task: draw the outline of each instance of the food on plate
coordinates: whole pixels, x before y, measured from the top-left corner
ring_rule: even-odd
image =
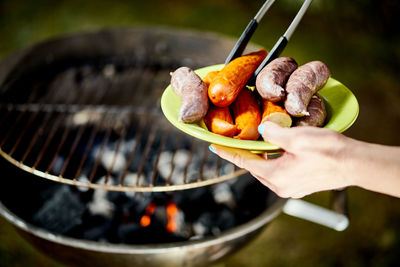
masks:
[[[295,71],[298,66],[296,61],[292,58],[288,57],[279,57],[272,61],[264,67],[261,71],[257,76],[256,81],[256,88],[262,98],[269,101],[276,102],[284,99],[285,95],[285,91],[284,86],[288,78],[293,71]]]
[[[178,120],[185,123],[199,122],[202,118],[208,130],[216,134],[241,140],[258,140],[260,136],[258,132],[259,123],[270,121],[278,124],[283,127],[301,126],[305,125],[323,127],[327,115],[323,99],[316,92],[326,84],[330,76],[330,72],[327,66],[321,61],[312,61],[299,67],[294,59],[289,57],[281,57],[274,60],[261,70],[256,80],[256,91],[252,91],[246,88],[246,83],[259,65],[265,58],[267,54],[265,48],[261,50],[239,57],[229,63],[220,70],[207,73],[202,80],[191,68],[181,67],[171,73],[171,87],[182,100]]]
[[[261,113],[260,108],[257,102],[255,97],[251,91],[245,88],[239,92],[239,94],[234,102],[233,102],[232,106],[234,117],[236,127],[237,125],[238,134],[234,138],[245,140],[257,140],[259,136],[257,128],[261,121]]]
[[[206,114],[208,110],[209,102],[207,94],[207,86],[197,74],[191,69],[187,67],[180,67],[171,74],[171,86],[177,95],[178,94],[181,98],[182,102],[179,113],[179,121],[186,123],[190,123],[198,121],[202,119]]]
[[[314,126],[319,127],[323,126],[327,115],[324,102],[322,98],[317,94],[316,94],[312,96],[312,97],[307,108],[308,116],[304,116],[300,118],[296,119],[295,124],[297,126]]]
[[[237,132],[237,128],[233,121],[230,111],[229,107],[218,107],[210,105],[210,107],[206,115],[203,120],[209,131],[218,134],[229,137],[233,137]]]
[[[287,95],[284,104],[286,109],[289,114],[295,117],[299,117],[309,115],[307,108],[311,98],[315,93],[325,85],[328,80],[330,76],[330,72],[327,66],[323,62],[319,61],[312,61],[297,68],[290,76],[286,84],[286,88]]]
[[[208,95],[212,103],[217,106],[221,107],[225,107],[230,105],[236,98],[245,85],[259,65],[263,61],[267,54],[266,49],[261,49],[261,50],[239,57],[233,60],[229,63],[215,76],[210,85],[208,89]]]
[[[207,85],[207,88],[211,83],[212,81],[216,76],[219,72],[220,71],[211,71],[203,78],[203,82]]]
[[[270,121],[275,123],[281,126],[282,127],[291,127],[292,123],[292,119],[291,117],[286,110],[276,103],[267,100],[263,100],[263,109],[262,118],[261,122]]]

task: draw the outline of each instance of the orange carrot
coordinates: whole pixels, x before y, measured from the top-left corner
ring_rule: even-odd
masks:
[[[261,62],[263,61],[267,54],[266,49],[261,49],[261,50],[239,57],[235,59],[226,65],[216,76],[212,81],[208,89],[208,94],[210,99],[213,104],[220,107],[224,107],[228,106],[235,100],[239,93],[245,85]]]
[[[258,130],[257,128],[261,121],[261,112],[256,100],[252,92],[247,89],[242,89],[239,94],[232,106],[235,119],[235,124],[238,130],[238,135],[234,137],[238,139],[253,140],[257,140],[259,136]]]
[[[290,116],[287,111],[276,103],[270,101],[264,100],[263,102],[263,106],[262,123],[266,121],[270,121],[275,123],[281,126],[282,127],[290,127],[292,124],[292,120]]]
[[[231,115],[230,112],[229,107],[225,107],[221,108],[220,107],[210,106],[208,112],[204,118],[204,122],[209,130],[214,133],[229,137],[233,137],[236,133],[237,129],[236,125],[233,124],[233,120]]]

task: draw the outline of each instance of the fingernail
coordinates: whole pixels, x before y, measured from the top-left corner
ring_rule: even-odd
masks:
[[[210,144],[209,149],[210,151],[216,154],[216,151]]]
[[[258,127],[258,131],[262,136],[263,134],[265,129],[265,125],[264,124],[260,124]]]

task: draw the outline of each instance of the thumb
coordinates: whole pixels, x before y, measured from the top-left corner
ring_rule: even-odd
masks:
[[[277,145],[282,148],[286,150],[290,150],[292,144],[295,137],[295,132],[290,128],[282,127],[275,123],[268,121],[265,122],[259,125],[258,130],[260,134],[261,134],[264,140],[273,144]]]

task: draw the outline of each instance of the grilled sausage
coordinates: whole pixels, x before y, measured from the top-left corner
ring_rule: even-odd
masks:
[[[186,123],[192,123],[200,120],[206,115],[208,108],[209,104],[207,94],[207,89],[206,85],[198,75],[194,71],[187,67],[179,67],[175,72],[171,73],[171,85],[176,94],[180,95],[182,102],[179,113],[179,121]]]
[[[289,57],[279,57],[271,62],[261,70],[261,72],[257,75],[256,84],[256,88],[260,95],[263,99],[268,101],[275,102],[279,101],[283,99],[285,95],[285,91],[284,86],[288,78],[292,72],[296,70],[297,66],[297,62],[293,59]]]
[[[295,117],[299,117],[309,115],[307,108],[311,98],[315,93],[325,85],[329,78],[330,72],[327,66],[323,62],[319,61],[313,61],[301,66],[291,74],[287,82],[286,86],[286,90],[287,94],[284,105],[289,114]]]
[[[296,126],[314,126],[319,127],[323,126],[327,115],[324,102],[322,98],[317,94],[316,94],[312,96],[312,97],[307,108],[308,116],[304,116],[300,118],[297,118],[296,122],[295,123]]]

